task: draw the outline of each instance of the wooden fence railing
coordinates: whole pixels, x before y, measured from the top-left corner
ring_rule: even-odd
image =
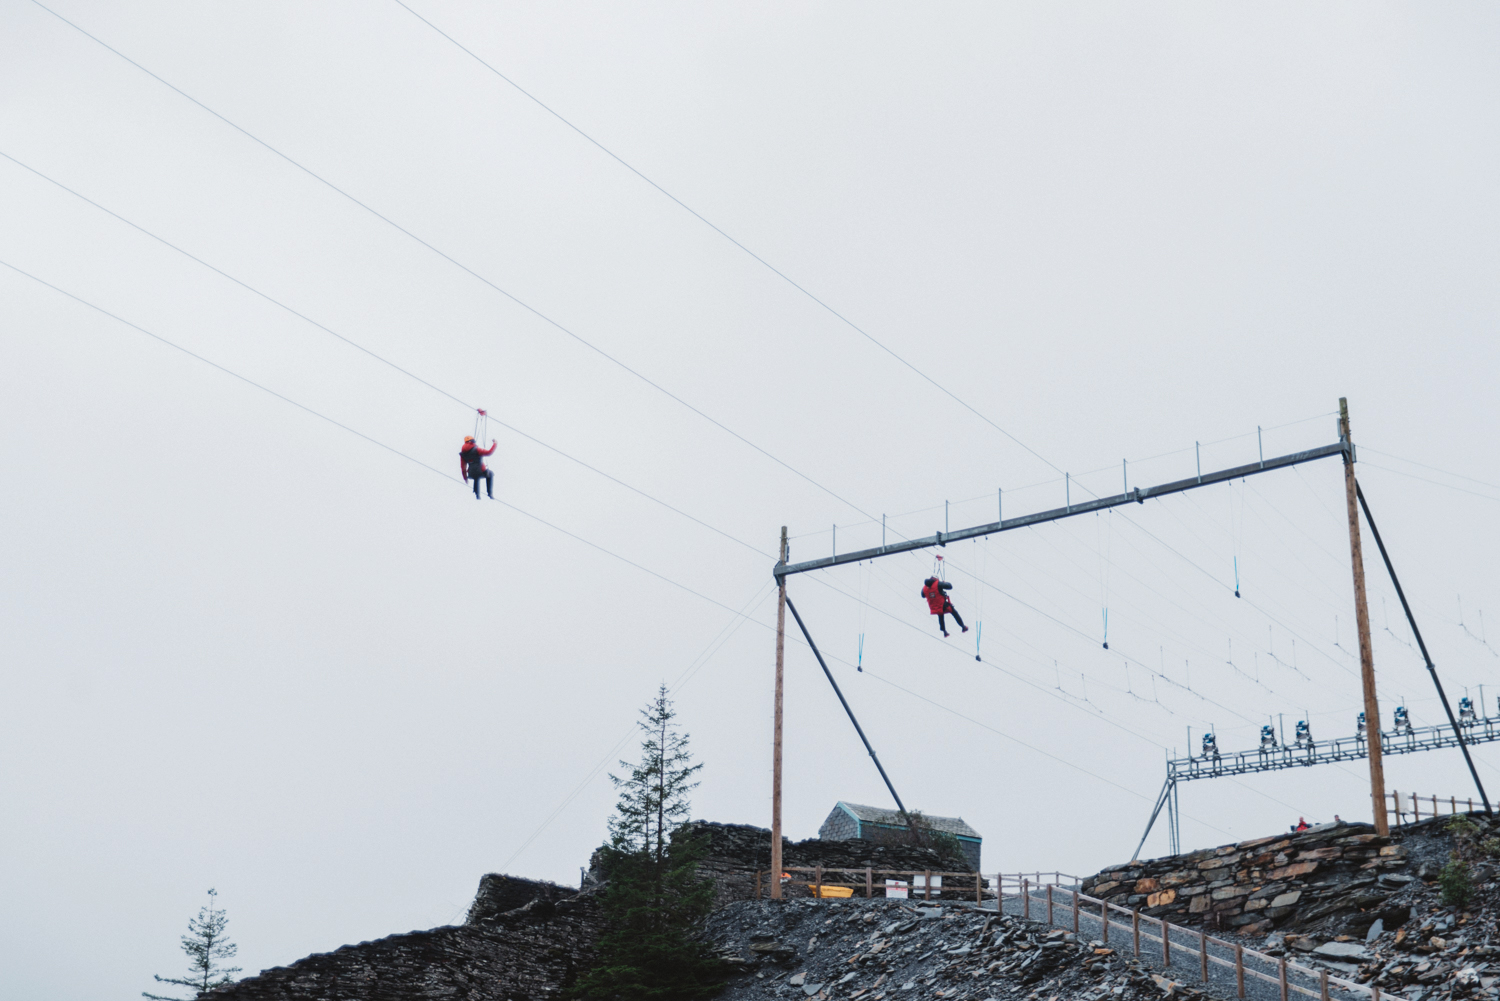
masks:
[[[913,898],[931,899],[933,891],[972,894],[975,904],[998,897],[997,910],[1003,910],[1007,899],[1018,898],[1022,917],[1032,919],[1035,905],[1038,919],[1055,926],[1060,919],[1078,934],[1083,917],[1100,924],[1099,939],[1108,946],[1112,929],[1129,933],[1134,954],[1140,956],[1142,939],[1159,944],[1164,967],[1170,974],[1173,950],[1197,957],[1201,979],[1208,983],[1212,964],[1234,969],[1237,997],[1246,998],[1246,977],[1277,984],[1281,1001],[1289,1001],[1292,993],[1329,1001],[1331,988],[1381,1001],[1382,993],[1377,986],[1367,986],[1209,935],[1206,930],[1173,925],[1164,918],[1143,916],[1138,908],[1129,908],[1078,892],[1082,878],[1058,872],[980,874],[862,868],[787,867],[783,869],[783,886],[807,886],[815,897],[824,897],[824,887],[847,887],[853,892],[863,888],[865,897],[873,897],[877,889],[885,893],[885,877],[910,877],[906,888]],[[757,899],[769,885],[770,870],[756,871]],[[1212,954],[1210,947],[1217,947],[1234,958]],[[795,873],[812,874],[812,879],[796,880]],[[883,877],[877,886],[875,876]]]
[[[820,898],[822,887],[845,887],[857,892],[862,890],[867,898],[875,896],[877,891],[884,895],[886,878],[900,879],[910,898],[932,899],[932,892],[972,895],[977,903],[1012,888],[1014,895],[1020,895],[1024,886],[1079,885],[1083,878],[1058,871],[985,875],[981,873],[928,870],[888,870],[868,868],[812,867],[783,867],[782,886],[806,887]],[[769,892],[771,871],[756,871],[756,895],[758,900]],[[798,873],[812,876],[799,880],[793,876]]]
[[[1450,816],[1463,812],[1474,812],[1475,806],[1472,798],[1462,799],[1456,796],[1440,797],[1436,795],[1426,796],[1419,796],[1415,793],[1394,791],[1387,794],[1387,798],[1391,803],[1392,812],[1396,815],[1398,824],[1415,823],[1422,819],[1424,805],[1430,805],[1426,813],[1428,818],[1440,816],[1440,805],[1448,805]]]

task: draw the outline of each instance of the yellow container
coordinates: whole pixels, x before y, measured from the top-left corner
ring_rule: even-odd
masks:
[[[823,885],[820,887],[815,885],[811,888],[814,892],[814,894],[823,898],[850,898],[853,894],[854,887],[833,885]]]

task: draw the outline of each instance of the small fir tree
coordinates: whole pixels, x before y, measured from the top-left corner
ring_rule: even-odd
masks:
[[[711,945],[699,936],[700,925],[713,906],[714,884],[697,876],[696,866],[706,852],[706,840],[689,829],[690,791],[698,785],[695,777],[702,766],[692,762],[687,736],[675,726],[676,714],[664,684],[641,714],[642,745],[640,763],[620,762],[628,777],[610,776],[620,793],[615,815],[609,820],[610,842],[601,848],[597,859],[608,882],[600,897],[608,928],[598,942],[596,964],[570,991],[573,998],[636,1001],[671,1001],[706,998],[722,989],[726,969]]]
[[[208,889],[208,902],[189,923],[189,933],[181,938],[182,949],[190,958],[189,972],[185,978],[154,977],[155,981],[193,990],[195,998],[208,990],[234,982],[233,974],[241,972],[241,968],[222,965],[226,961],[234,958],[238,947],[229,940],[226,933],[227,921],[226,911],[216,908],[216,890]],[[142,996],[153,1001],[183,1001],[181,999],[142,992]]]

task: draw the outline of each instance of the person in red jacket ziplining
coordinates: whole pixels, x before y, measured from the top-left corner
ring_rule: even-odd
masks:
[[[472,436],[465,436],[463,447],[460,452],[461,468],[464,479],[473,481],[474,498],[480,499],[480,483],[482,479],[485,483],[489,498],[493,500],[493,472],[486,468],[483,458],[492,454],[497,446],[493,439],[489,449],[480,449]]]
[[[929,577],[925,581],[920,595],[927,600],[931,614],[938,616],[940,629],[945,637],[949,635],[945,627],[944,614],[951,614],[963,632],[968,631],[946,592],[952,588],[951,583],[941,581],[935,577]]]

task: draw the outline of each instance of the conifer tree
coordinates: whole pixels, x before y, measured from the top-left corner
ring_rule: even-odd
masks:
[[[192,990],[194,998],[213,988],[235,982],[232,974],[241,972],[241,968],[224,966],[222,962],[234,958],[238,947],[227,938],[227,916],[224,910],[216,908],[216,889],[208,889],[209,901],[189,923],[189,933],[181,938],[182,949],[188,955],[190,962],[188,976],[181,978],[154,977],[155,981]],[[142,996],[153,1001],[183,1001],[181,999],[142,992]]]
[[[598,856],[607,882],[600,901],[609,925],[599,941],[595,966],[570,991],[574,998],[632,1001],[675,1001],[710,997],[723,988],[724,966],[711,945],[699,936],[701,923],[713,906],[714,884],[698,876],[695,868],[706,852],[706,843],[686,825],[690,817],[689,794],[698,784],[695,778],[702,766],[692,762],[687,735],[679,730],[665,684],[641,713],[642,744],[639,764],[620,763],[628,771],[625,778],[610,775],[620,793],[615,814],[609,821],[610,840]]]

